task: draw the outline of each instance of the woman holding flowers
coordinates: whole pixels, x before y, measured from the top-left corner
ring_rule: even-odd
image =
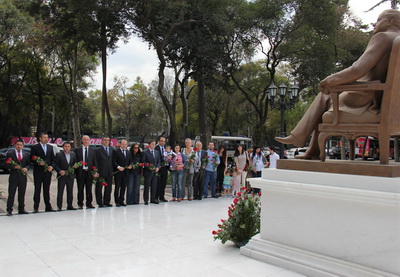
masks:
[[[129,173],[128,185],[127,190],[127,197],[126,197],[128,205],[139,204],[140,194],[140,189],[142,172],[142,168],[141,164],[142,162],[142,158],[141,151],[139,147],[139,144],[135,143],[133,143],[130,149],[131,157],[132,165],[131,163],[132,168]]]
[[[193,199],[193,181],[194,169],[197,163],[199,163],[199,159],[196,154],[192,147],[192,141],[190,138],[186,138],[185,141],[185,146],[186,146],[182,151],[182,153],[185,157],[187,162],[186,163],[183,174],[183,195],[185,195],[185,188],[187,192],[187,199],[190,201],[194,200]]]
[[[173,150],[175,154],[173,158],[171,160],[171,165],[170,165],[172,180],[172,192],[173,196],[172,201],[177,201],[179,202],[183,200],[183,192],[182,181],[184,168],[187,162],[186,160],[186,156],[180,152],[181,149],[179,145],[175,145]]]

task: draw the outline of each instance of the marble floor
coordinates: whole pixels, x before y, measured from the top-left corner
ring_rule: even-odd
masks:
[[[0,275],[9,277],[18,276],[40,277],[61,276],[105,276],[109,277],[126,276],[202,276],[231,276],[244,276],[293,277],[302,275],[240,255],[239,249],[230,243],[223,245],[218,241],[214,241],[211,232],[215,229],[221,218],[227,218],[227,208],[233,199],[219,199],[196,201],[170,202],[157,205],[141,205],[61,212],[6,216],[0,216]]]

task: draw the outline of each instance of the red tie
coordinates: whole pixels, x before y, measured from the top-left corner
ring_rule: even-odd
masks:
[[[16,158],[18,158],[18,162],[21,162],[22,158],[21,156],[21,152],[19,149],[18,153],[18,157]]]

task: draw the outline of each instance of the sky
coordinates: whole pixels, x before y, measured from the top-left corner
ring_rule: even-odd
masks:
[[[129,78],[128,86],[132,85],[137,77],[139,76],[144,82],[147,85],[153,80],[157,79],[158,60],[155,51],[149,48],[148,43],[144,42],[138,37],[132,37],[127,44],[120,42],[114,54],[110,54],[108,58],[107,83],[107,88],[113,88],[113,78],[116,76],[121,77],[123,76]],[[365,12],[381,0],[349,0],[349,5],[352,12],[366,24],[374,23],[381,12],[386,9],[390,9],[390,0],[370,12]],[[91,89],[101,89],[102,85],[101,66],[99,66],[93,80]]]

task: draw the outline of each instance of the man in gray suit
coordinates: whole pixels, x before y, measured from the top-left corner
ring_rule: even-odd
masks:
[[[63,146],[63,150],[57,153],[55,160],[55,169],[58,174],[58,186],[57,201],[58,211],[62,210],[63,195],[65,187],[67,188],[67,210],[77,210],[72,206],[73,196],[73,186],[74,182],[75,174],[73,169],[76,162],[76,156],[74,152],[71,152],[71,142],[64,142]]]
[[[157,198],[157,181],[158,179],[157,174],[159,170],[160,166],[160,162],[161,156],[159,151],[155,150],[155,141],[149,141],[149,148],[145,151],[142,152],[142,161],[145,165],[144,170],[144,191],[143,196],[145,205],[148,205],[149,197],[149,187],[150,189],[150,199],[151,203],[155,204],[159,204],[159,200]]]

